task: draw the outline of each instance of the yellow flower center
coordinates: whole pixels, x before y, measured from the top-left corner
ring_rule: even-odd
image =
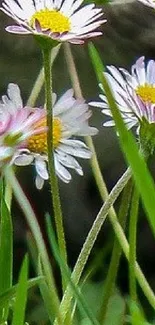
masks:
[[[43,153],[47,153],[47,133],[46,131],[39,134],[33,135],[28,139],[27,146],[30,151],[41,154]],[[61,121],[57,118],[54,118],[53,123],[53,144],[55,149],[58,145],[62,135],[62,125]],[[41,127],[46,127],[46,118],[43,118],[41,122],[37,123],[36,124],[36,128]]]
[[[49,29],[53,32],[57,32],[62,33],[68,31],[70,31],[71,26],[69,18],[64,16],[63,14],[58,11],[52,10],[44,9],[37,12],[31,17],[30,24],[31,26],[35,26],[34,25],[36,18],[39,22],[42,29]]]
[[[155,87],[151,85],[147,84],[139,86],[138,86],[136,90],[136,94],[139,95],[140,98],[145,102],[155,103]]]

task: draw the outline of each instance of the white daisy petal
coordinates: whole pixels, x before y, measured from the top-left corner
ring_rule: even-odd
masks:
[[[48,174],[46,162],[42,159],[38,158],[36,158],[35,163],[36,170],[39,176],[45,180],[49,179],[48,178]]]
[[[58,161],[57,156],[56,154],[55,157],[55,169],[58,176],[63,182],[68,183],[69,183],[72,177],[71,176],[71,175],[67,169]]]
[[[7,92],[10,99],[16,106],[18,108],[19,108],[23,107],[23,103],[21,97],[20,90],[18,86],[18,85],[11,83],[8,85],[8,89]]]
[[[92,155],[90,151],[86,145],[81,141],[77,140],[70,140],[69,139],[61,141],[61,146],[60,144],[59,149],[68,154],[78,157],[88,159],[90,159]]]
[[[57,154],[57,158],[60,163],[64,166],[72,169],[75,169],[78,174],[82,176],[83,174],[82,168],[81,167],[75,158],[70,155],[67,154],[62,152],[62,151],[58,149],[56,150]]]
[[[30,165],[32,163],[33,159],[33,157],[31,155],[21,154],[20,155],[16,157],[14,161],[15,165],[19,166],[23,166]]]
[[[39,190],[41,190],[44,184],[44,179],[42,178],[37,174],[35,181],[36,188]]]

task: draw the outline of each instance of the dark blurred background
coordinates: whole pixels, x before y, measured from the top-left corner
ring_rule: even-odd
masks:
[[[109,4],[102,5],[101,2],[97,4],[103,7],[107,21],[103,26],[103,36],[94,40],[95,45],[99,51],[105,65],[112,64],[130,69],[130,67],[139,56],[144,55],[149,59],[151,58],[155,59],[155,12],[150,8],[137,1],[114,1]],[[81,161],[84,171],[84,177],[77,176],[74,172],[72,181],[67,185],[60,182],[60,190],[62,201],[64,220],[67,242],[70,266],[74,265],[80,249],[96,215],[100,208],[102,203],[90,168],[89,161]],[[20,86],[24,102],[26,102],[41,66],[41,55],[40,50],[31,36],[11,35],[4,30],[5,26],[13,22],[0,11],[0,95],[6,93],[7,86],[10,81],[16,83]],[[121,153],[115,131],[111,128],[103,128],[102,124],[105,118],[98,108],[94,108],[91,124],[97,127],[100,131],[98,135],[93,138],[102,172],[104,176],[109,190],[110,190],[124,171],[126,167],[123,157]],[[45,212],[50,211],[50,197],[48,183],[44,186],[43,190],[37,191],[34,184],[35,172],[33,165],[32,167],[18,169],[18,176],[22,185],[34,208],[46,239],[44,218]],[[153,288],[155,289],[155,276],[154,272],[155,264],[155,245],[148,225],[147,224],[142,208],[140,210],[138,234],[138,259],[144,270]],[[77,67],[85,101],[97,100],[99,91],[95,75],[88,57],[87,44],[83,46],[71,46]],[[26,237],[27,227],[25,223],[24,218],[15,202],[13,202],[13,217],[15,229],[14,233],[15,243],[15,277],[16,275],[24,253],[26,250]],[[113,241],[113,232],[107,220],[98,239],[92,254],[92,259],[104,249],[106,252],[106,257],[103,264],[101,259],[94,279],[97,281],[106,274],[111,252]],[[53,70],[54,79],[53,84],[54,90],[59,96],[71,86],[64,56],[62,47],[55,62]],[[128,289],[126,273],[127,267],[124,259],[122,259],[118,280],[118,284],[122,292],[127,292]],[[42,92],[38,100],[38,105],[41,105],[44,101]],[[152,159],[151,169],[154,174],[155,159]]]

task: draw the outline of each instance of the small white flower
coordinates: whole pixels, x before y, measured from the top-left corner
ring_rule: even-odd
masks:
[[[69,89],[56,103],[56,95],[53,95],[54,100],[53,115],[54,113],[53,126],[53,133],[54,155],[56,173],[59,178],[67,184],[72,178],[68,169],[74,169],[79,175],[83,175],[82,167],[75,158],[76,157],[87,159],[91,158],[91,153],[87,146],[80,140],[72,138],[72,136],[79,136],[94,135],[97,133],[97,129],[88,125],[88,120],[92,114],[84,100],[76,100],[73,96],[73,90]],[[30,165],[34,160],[37,175],[36,180],[36,185],[38,189],[42,188],[44,181],[48,179],[47,162],[47,133],[45,131],[39,134],[34,135],[28,139],[26,147],[24,150],[20,150],[15,160],[15,165]],[[46,117],[44,117],[38,126],[43,127],[46,125]]]
[[[126,70],[122,68],[117,68],[113,66],[108,66],[107,68],[108,72],[104,72],[107,78],[114,96],[123,118],[126,124],[128,129],[132,128],[134,126],[138,126],[137,130],[139,133],[139,127],[142,120],[144,117],[148,123],[155,123],[155,60],[149,60],[147,64],[144,57],[140,57],[132,67],[130,73]],[[107,99],[105,95],[101,94],[100,96],[101,102],[91,102],[90,105],[102,108],[102,113],[108,116],[112,117],[111,111],[109,107]],[[102,125],[107,126],[111,126],[115,124],[113,120],[109,120]],[[104,90],[102,89],[102,90],[104,94]]]
[[[18,86],[13,84],[8,85],[7,95],[2,96],[2,99],[0,103],[0,167],[6,162],[11,162],[11,160],[16,153],[18,149],[24,146],[24,144],[30,136],[37,134],[41,131],[46,130],[41,127],[36,127],[36,123],[41,119],[42,119],[45,114],[42,110],[39,109],[33,110],[29,107],[23,108],[20,92]]]
[[[150,7],[155,8],[155,0],[137,0],[139,1],[146,5]]]
[[[51,38],[56,41],[61,42],[67,41],[71,43],[79,44],[84,43],[85,39],[101,35],[103,33],[94,31],[103,23],[107,21],[98,19],[103,15],[102,9],[97,9],[94,4],[90,4],[83,7],[79,9],[80,5],[82,4],[83,0],[37,0],[3,0],[1,10],[16,21],[17,25],[9,26],[5,29],[12,33],[23,34],[27,34],[44,35]]]

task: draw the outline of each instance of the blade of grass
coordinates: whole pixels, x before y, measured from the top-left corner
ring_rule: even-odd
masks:
[[[4,304],[14,298],[15,298],[16,294],[16,292],[18,284],[15,285],[11,287],[11,288],[0,295],[0,305],[3,306],[4,306]],[[27,283],[28,289],[33,288],[31,287],[38,286],[44,279],[44,277],[42,276],[38,276],[38,277],[28,280]]]
[[[31,233],[29,232],[27,235],[27,242],[30,253],[32,258],[32,262],[36,273],[41,276],[43,275],[43,268],[42,266],[40,257],[38,255],[38,251],[33,237]],[[53,324],[54,316],[53,312],[52,314],[51,312],[52,308],[52,304],[49,293],[46,281],[45,282],[45,278],[42,279],[44,279],[43,281],[39,283],[39,289],[48,315],[50,323]]]
[[[153,180],[145,162],[144,158],[140,154],[136,142],[131,132],[127,130],[127,129],[121,115],[111,91],[107,81],[103,72],[104,68],[102,62],[98,53],[96,49],[93,44],[89,44],[89,50],[90,56],[98,79],[102,84],[106,95],[108,100],[109,106],[111,110],[116,126],[116,128],[119,134],[119,139],[121,148],[124,154],[127,161],[131,167],[133,174],[134,178],[142,198],[143,203],[145,208],[147,217],[154,235],[155,235],[155,221],[154,223],[155,215],[155,186]]]
[[[12,284],[12,275],[13,269],[12,271],[13,255],[13,232],[11,216],[6,204],[2,194],[1,201],[1,208],[0,206],[1,213],[0,234],[0,294],[4,293],[7,289],[11,288]],[[0,323],[6,321],[9,308],[9,301],[6,301],[6,302],[2,307],[0,302]]]
[[[66,281],[68,281],[74,293],[74,295],[81,310],[83,310],[83,311],[87,317],[91,322],[92,325],[99,325],[99,324],[96,318],[89,307],[85,299],[79,289],[73,282],[71,279],[71,273],[65,264],[63,260],[60,255],[57,245],[53,228],[51,222],[50,216],[47,215],[46,222],[47,227],[47,231],[49,242],[55,258],[57,262],[62,269],[66,278]]]
[[[16,298],[13,310],[13,316],[12,325],[24,325],[25,313],[27,298],[27,288],[28,270],[28,256],[26,255],[23,262],[20,273],[19,278],[16,294]]]

